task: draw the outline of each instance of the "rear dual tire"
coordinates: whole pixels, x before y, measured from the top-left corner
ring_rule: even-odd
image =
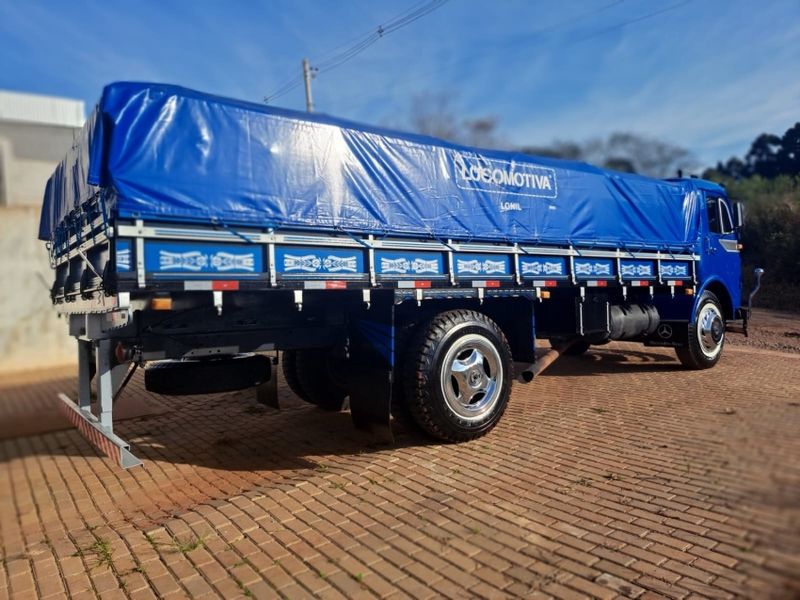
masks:
[[[341,411],[348,393],[344,384],[336,372],[336,363],[331,357],[331,349],[305,349],[303,350],[287,350],[282,353],[282,369],[286,383],[293,392],[304,401],[313,404],[326,411]]]

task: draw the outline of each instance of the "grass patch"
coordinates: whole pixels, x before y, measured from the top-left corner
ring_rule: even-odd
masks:
[[[205,545],[205,535],[200,537],[191,537],[184,539],[177,537],[173,537],[172,541],[173,545],[177,551],[183,554],[186,554],[195,550]]]
[[[252,597],[253,595],[249,589],[241,580],[236,577],[232,575],[232,577],[244,596],[248,597]]]
[[[94,567],[106,566],[113,571],[113,551],[109,542],[103,538],[98,538],[92,545],[84,549],[79,549],[72,555],[74,556],[85,557],[90,554],[94,555],[96,559]]]

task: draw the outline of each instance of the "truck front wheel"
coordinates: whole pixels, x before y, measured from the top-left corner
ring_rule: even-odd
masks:
[[[453,310],[436,315],[426,326],[422,326],[410,343],[405,368],[406,401],[413,418],[426,432],[439,439],[452,442],[473,439],[485,434],[495,426],[504,412],[508,402],[513,378],[511,353],[507,340],[498,326],[482,313],[466,310]]]
[[[705,369],[713,367],[720,359],[724,345],[725,329],[725,321],[719,301],[713,293],[707,291],[701,296],[693,324],[689,325],[687,346],[676,347],[676,353],[678,358],[683,365],[692,369]]]

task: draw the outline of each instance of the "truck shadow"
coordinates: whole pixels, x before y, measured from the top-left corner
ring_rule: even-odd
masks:
[[[327,412],[303,402],[290,391],[281,378],[279,388],[281,411],[257,404],[253,390],[219,394],[178,397],[161,396],[146,392],[140,372],[132,380],[116,406],[115,432],[130,444],[132,452],[143,460],[235,471],[263,472],[316,467],[320,456],[331,456],[378,453],[405,447],[436,444],[404,419],[394,420],[392,428],[394,439],[390,442],[354,428],[349,412]],[[75,398],[78,382],[69,377],[0,389],[0,463],[31,455],[59,455],[91,457],[98,454],[59,413],[58,391]],[[671,352],[662,350],[647,351],[598,347],[581,356],[562,356],[539,377],[582,377],[616,373],[670,372],[684,369]]]
[[[410,429],[397,428],[393,444],[380,443],[375,437],[354,428],[348,411],[330,413],[301,402],[282,385],[279,392],[287,407],[279,411],[257,404],[253,390],[233,393],[182,397],[160,397],[145,392],[141,378],[135,377],[118,402],[146,401],[160,407],[158,413],[142,414],[115,422],[114,432],[130,444],[131,453],[143,461],[143,466],[126,471],[95,449],[69,423],[58,424],[49,419],[42,420],[46,430],[35,433],[31,428],[16,436],[9,421],[5,436],[0,436],[0,472],[34,474],[34,493],[61,497],[85,494],[85,485],[101,486],[114,498],[115,516],[148,527],[190,508],[241,494],[261,495],[277,488],[292,488],[305,482],[334,495],[350,483],[349,476],[392,463],[402,448],[427,445],[433,442]],[[0,405],[4,417],[32,419],[23,407],[32,402],[40,415],[58,411],[55,389],[74,396],[75,380],[71,378],[18,387],[0,387]],[[23,507],[31,488],[19,488]],[[13,513],[18,504],[9,503]]]
[[[300,401],[282,382],[279,388],[280,411],[257,403],[254,390],[217,394],[176,397],[161,396],[145,391],[141,374],[136,374],[115,407],[115,433],[131,445],[131,451],[145,462],[158,462],[232,471],[276,471],[316,467],[320,456],[365,454],[432,442],[402,422],[393,423],[394,440],[389,442],[371,433],[358,430],[353,426],[349,412],[328,412]],[[72,377],[4,388],[0,390],[0,464],[30,456],[69,456],[90,458],[99,454],[60,414],[57,394],[62,391],[74,399],[77,393],[77,381]]]
[[[642,373],[668,372],[685,370],[671,350],[661,349],[650,351],[622,349],[606,349],[602,347],[593,347],[583,355],[577,356],[562,356],[540,375],[545,377],[572,376],[593,376],[605,374]]]

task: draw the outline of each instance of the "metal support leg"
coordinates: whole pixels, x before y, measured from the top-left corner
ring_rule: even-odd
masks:
[[[95,414],[102,427],[113,433],[113,421],[112,417],[114,389],[112,370],[112,349],[110,340],[100,340],[97,344],[96,349],[97,369],[96,373],[97,381],[97,405]]]
[[[90,341],[78,340],[78,361],[79,379],[78,406],[83,410],[90,411],[91,403],[91,378],[92,380],[91,364],[93,359],[92,354],[92,344]]]
[[[113,433],[113,405],[116,391],[123,385],[129,364],[114,365],[113,346],[111,340],[101,340],[95,343],[97,367],[97,403],[93,412],[90,393],[91,385],[91,370],[92,342],[78,340],[79,374],[79,403],[75,404],[67,395],[59,394],[62,412],[90,443],[108,456],[115,459],[125,469],[143,464],[129,450],[129,445]]]

